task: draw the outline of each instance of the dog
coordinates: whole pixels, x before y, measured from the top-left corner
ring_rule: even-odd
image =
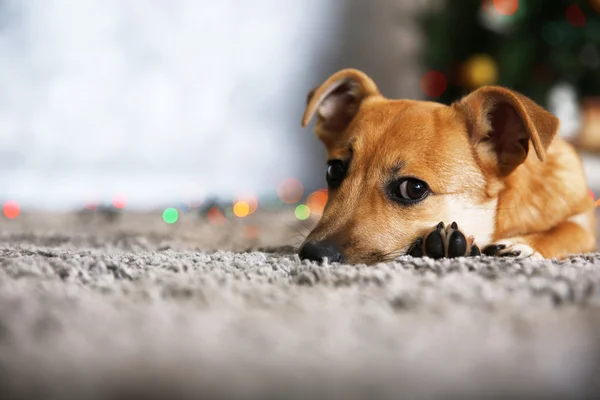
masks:
[[[548,258],[562,259],[574,254],[594,251],[596,243],[595,204],[587,185],[581,160],[573,147],[557,135],[560,120],[525,95],[501,86],[480,87],[449,105],[428,101],[385,98],[368,74],[356,69],[343,69],[330,76],[324,83],[309,93],[302,121],[303,128],[316,118],[314,131],[326,150],[328,157],[326,173],[328,199],[320,219],[299,248],[299,259],[369,265],[393,260],[403,255],[438,259],[485,255],[490,256],[543,259]]]

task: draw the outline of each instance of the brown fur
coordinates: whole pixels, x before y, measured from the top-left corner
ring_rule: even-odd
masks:
[[[317,119],[315,131],[327,150],[329,159],[352,157],[346,179],[338,189],[331,190],[322,218],[306,240],[311,242],[326,240],[341,248],[346,262],[370,264],[391,259],[406,252],[410,245],[439,222],[457,221],[467,235],[473,235],[477,244],[482,246],[503,240],[529,246],[546,258],[561,258],[573,253],[593,251],[595,245],[594,202],[589,196],[581,163],[573,148],[556,135],[558,120],[531,100],[517,93],[501,87],[483,87],[450,106],[433,102],[406,100],[391,100],[382,96],[373,81],[361,71],[346,69],[338,72],[309,94],[302,125],[306,126],[316,114]],[[427,182],[433,192],[422,202],[407,207],[389,200],[384,188],[393,176],[415,176]]]

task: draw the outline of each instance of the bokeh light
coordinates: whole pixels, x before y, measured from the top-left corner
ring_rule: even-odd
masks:
[[[519,0],[493,0],[493,5],[495,10],[500,14],[509,16],[514,15],[517,11],[519,7]]]
[[[277,189],[278,196],[281,201],[287,204],[294,204],[300,201],[303,195],[303,187],[301,183],[298,179],[294,178],[287,178],[280,183]]]
[[[430,71],[423,76],[421,80],[421,88],[424,93],[428,96],[434,98],[440,97],[447,89],[447,81],[445,75],[438,71]]]
[[[127,203],[127,199],[125,195],[123,194],[118,194],[113,198],[112,202],[113,206],[118,209],[124,209]]]
[[[584,14],[578,5],[572,4],[567,8],[566,13],[566,18],[569,22],[569,23],[575,27],[581,27],[586,25],[586,19]]]
[[[589,0],[589,2],[596,12],[600,12],[600,0]]]
[[[100,200],[99,201],[100,197],[97,193],[92,192],[88,192],[85,196],[86,200],[84,202],[84,208],[92,211],[97,209],[100,205],[101,201]]]
[[[208,211],[207,216],[208,220],[211,224],[216,225],[220,225],[224,224],[226,219],[224,215],[221,210],[217,207],[213,207]]]
[[[295,215],[297,219],[301,220],[305,220],[309,218],[311,214],[311,211],[307,205],[301,204],[295,208]]]
[[[19,204],[15,201],[8,201],[4,203],[3,208],[3,212],[5,216],[6,217],[10,219],[14,219],[18,217],[20,214],[20,208]]]
[[[495,7],[494,8],[493,0],[482,0],[482,2],[481,6],[483,10],[489,13],[496,13],[497,11]]]
[[[463,66],[462,71],[462,77],[464,84],[473,89],[483,86],[496,83],[498,76],[498,67],[496,61],[490,55],[484,54],[476,54],[468,59]]]
[[[99,204],[100,203],[92,201],[88,201],[84,204],[84,208],[88,210],[95,210],[98,208]]]
[[[326,204],[328,199],[328,193],[327,189],[321,189],[312,193],[308,196],[306,204],[310,210],[311,213],[320,216],[322,215]]]
[[[162,215],[163,221],[167,223],[168,224],[172,224],[178,221],[179,215],[177,209],[173,208],[168,208],[164,210]]]
[[[236,217],[243,218],[249,215],[250,211],[250,207],[248,203],[244,201],[239,201],[235,203],[233,207],[233,211]]]
[[[254,239],[258,237],[260,233],[260,231],[258,227],[254,226],[249,226],[245,227],[244,233],[247,238]]]
[[[234,203],[241,202],[246,203],[248,206],[248,213],[247,215],[253,214],[258,208],[258,201],[257,196],[252,193],[244,193],[234,198]]]

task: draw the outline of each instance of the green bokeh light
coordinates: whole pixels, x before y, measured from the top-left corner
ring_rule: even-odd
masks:
[[[558,23],[552,22],[546,22],[543,26],[541,32],[543,39],[551,45],[554,46],[560,45],[565,39],[566,31],[563,26]]]
[[[165,209],[162,215],[164,222],[171,224],[175,223],[178,219],[179,215],[178,211],[174,208],[169,208]]]
[[[309,207],[303,204],[301,204],[296,207],[295,212],[296,217],[300,220],[305,220],[309,218],[310,216],[310,211]]]

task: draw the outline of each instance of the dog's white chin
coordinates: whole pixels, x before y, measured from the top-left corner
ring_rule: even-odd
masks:
[[[497,208],[497,199],[490,200],[489,202],[481,204],[477,204],[470,199],[461,196],[449,195],[446,202],[446,217],[441,220],[450,222],[457,221],[461,231],[467,236],[473,236],[477,245],[481,248],[491,244],[495,229],[495,225]]]

